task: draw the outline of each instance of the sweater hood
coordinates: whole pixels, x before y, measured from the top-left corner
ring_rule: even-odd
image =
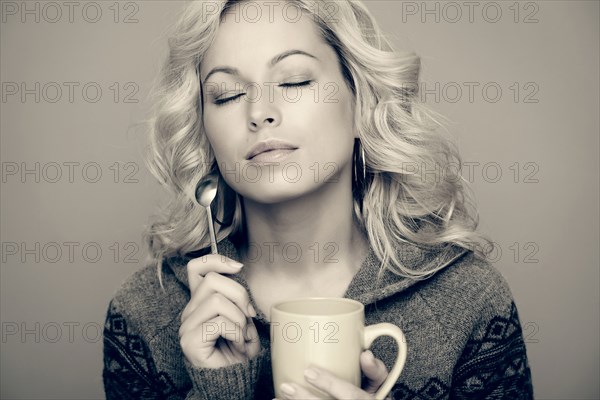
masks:
[[[409,278],[397,275],[386,269],[380,280],[376,279],[382,262],[376,257],[373,248],[369,245],[369,250],[358,271],[353,278],[343,297],[359,301],[365,305],[370,304],[406,290],[417,283],[430,279],[435,273],[421,279]],[[397,250],[397,256],[401,263],[408,268],[419,271],[430,271],[436,269],[441,270],[447,268],[471,251],[456,245],[446,245],[430,248],[426,248],[409,243],[402,243]],[[211,248],[203,248],[203,249],[182,255],[175,256],[167,260],[167,267],[171,269],[178,281],[189,289],[186,267],[188,262],[193,259],[209,253]],[[237,261],[241,261],[237,248],[227,237],[218,243],[218,253]],[[234,274],[229,277],[241,284],[248,292],[252,301],[252,294],[244,278],[239,274]]]

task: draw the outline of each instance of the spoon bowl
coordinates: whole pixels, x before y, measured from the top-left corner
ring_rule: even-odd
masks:
[[[198,203],[206,209],[211,243],[211,254],[218,254],[216,240],[213,223],[212,213],[210,207],[217,193],[217,179],[213,176],[209,175],[200,181],[196,187],[195,196]]]
[[[216,196],[217,192],[217,181],[213,176],[209,176],[199,182],[197,186],[195,194],[197,202],[204,207],[209,207]]]

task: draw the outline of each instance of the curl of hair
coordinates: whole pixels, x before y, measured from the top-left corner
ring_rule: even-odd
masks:
[[[450,245],[457,245],[474,251],[476,257],[485,258],[493,249],[493,243],[484,235],[476,231],[479,219],[468,183],[460,173],[461,158],[451,136],[441,130],[446,120],[419,99],[420,57],[414,53],[395,50],[378,26],[367,8],[360,1],[338,0],[287,0],[312,18],[323,40],[337,52],[341,71],[355,101],[355,123],[365,155],[367,178],[355,191],[361,194],[354,200],[354,216],[367,237],[381,264],[379,279],[385,268],[396,274],[416,279],[425,279],[438,270],[422,271],[412,270],[401,263],[395,250],[403,241],[425,248],[446,248]],[[154,89],[155,107],[150,123],[149,143],[145,160],[151,174],[172,193],[171,201],[143,234],[149,249],[149,262],[156,266],[162,287],[162,263],[164,258],[195,251],[210,245],[205,210],[195,200],[196,183],[211,173],[219,179],[218,194],[211,208],[216,220],[217,241],[228,237],[235,242],[243,239],[245,229],[240,197],[222,179],[203,128],[201,89],[198,72],[205,53],[212,43],[224,13],[242,0],[191,1],[181,13],[168,39],[169,51],[160,75],[161,79]]]

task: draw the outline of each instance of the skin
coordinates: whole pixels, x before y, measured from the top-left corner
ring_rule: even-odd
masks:
[[[215,40],[203,59],[200,72],[203,89],[203,121],[206,134],[213,149],[223,177],[234,190],[243,196],[243,203],[248,229],[248,242],[261,246],[262,257],[248,256],[244,261],[246,273],[253,269],[262,271],[283,286],[302,283],[305,289],[317,289],[322,283],[339,274],[352,275],[357,271],[368,250],[368,242],[352,221],[352,150],[356,135],[352,94],[346,85],[334,50],[322,41],[310,17],[306,16],[294,23],[287,21],[276,11],[270,21],[268,9],[264,8],[262,20],[249,22],[244,19],[227,18],[220,27]],[[278,166],[261,168],[261,179],[255,182],[256,170],[244,156],[253,145],[267,138],[283,139],[299,148]],[[288,89],[287,98],[281,84],[294,83],[313,80],[313,89],[302,86],[298,102],[289,101],[297,92],[296,88]],[[289,55],[271,68],[267,64],[274,56],[292,49],[303,50],[317,58],[301,55]],[[301,246],[301,258],[285,257],[283,246],[288,243]],[[218,72],[205,79],[210,70],[220,66],[234,67],[240,71],[240,76]],[[217,106],[213,101],[234,96],[240,93],[246,93],[236,101]],[[236,90],[236,82],[240,89],[249,83],[260,87],[262,96],[258,96],[255,86],[246,86],[248,91]],[[272,254],[263,243],[279,243]],[[298,165],[300,173],[299,181],[294,180]],[[269,96],[269,85],[273,93]]]
[[[201,62],[200,75],[203,94],[203,125],[223,176],[229,185],[241,195],[247,224],[248,243],[293,243],[300,247],[302,256],[292,262],[278,247],[251,259],[245,254],[242,259],[244,275],[263,277],[273,284],[268,287],[282,298],[293,297],[293,293],[323,293],[328,284],[343,275],[354,276],[368,252],[368,242],[352,220],[352,151],[355,136],[353,98],[343,78],[335,51],[322,41],[311,19],[305,15],[297,22],[285,21],[279,12],[270,14],[263,2],[257,2],[262,8],[262,18],[257,21],[228,18],[220,26],[215,40]],[[214,254],[192,260],[188,265],[188,276],[192,296],[182,315],[180,342],[186,358],[196,366],[217,368],[255,356],[261,347],[257,340],[239,340],[245,332],[256,332],[251,317],[255,315],[245,290],[225,275],[240,272],[230,267],[231,261]],[[371,399],[388,374],[385,365],[368,351],[361,354],[360,367],[368,380],[366,388],[359,388],[336,377],[327,371],[320,369],[318,379],[306,379],[306,385],[320,388],[335,398]],[[256,180],[256,170],[245,157],[251,146],[267,138],[279,138],[299,148],[276,167],[261,166],[261,179]],[[222,323],[240,328],[240,335],[228,341],[198,341],[199,334],[208,322],[220,327]],[[308,81],[314,81],[318,96],[306,86],[290,90],[286,99],[282,84]],[[313,57],[296,54],[287,56],[271,67],[268,62],[278,55],[293,49],[310,53]],[[292,180],[285,176],[285,165],[292,162],[301,171],[300,179]],[[286,398],[312,398],[303,386],[292,384],[295,393],[285,394]],[[335,263],[324,258],[324,244],[335,244]],[[212,69],[223,66],[238,69],[239,75],[219,72],[207,76]],[[242,94],[238,99],[219,106],[214,101]],[[321,246],[320,257],[315,259],[315,242]],[[319,177],[315,175],[315,164],[321,167]],[[262,88],[262,96],[257,96],[257,87]],[[324,169],[327,162],[335,168]],[[299,99],[293,102],[288,100],[298,95]],[[266,82],[274,82],[270,89]]]

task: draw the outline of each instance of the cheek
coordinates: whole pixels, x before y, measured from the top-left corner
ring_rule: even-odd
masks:
[[[336,163],[345,164],[351,159],[354,143],[354,116],[352,107],[348,96],[340,96],[338,103],[325,104],[329,107],[322,107],[327,114],[326,121],[326,129],[323,133],[324,138],[323,149],[329,149],[331,161]]]
[[[216,115],[204,115],[204,127],[207,138],[218,161],[226,161],[233,157],[232,153],[233,131],[231,121],[224,117]]]
[[[323,101],[318,104],[314,104],[316,117],[314,120],[318,127],[316,131],[319,132],[316,139],[319,141],[330,144],[341,144],[345,142],[352,142],[354,138],[353,127],[354,123],[353,119],[354,117],[348,96],[344,94],[337,97],[332,97],[332,102],[327,102]],[[333,102],[336,98],[338,102]]]

